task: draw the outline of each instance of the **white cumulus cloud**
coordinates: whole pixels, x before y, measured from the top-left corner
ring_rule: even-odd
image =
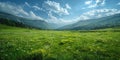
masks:
[[[90,1],[85,1],[85,4],[88,5],[88,8],[92,8],[96,7],[103,6],[105,5],[105,1],[107,0],[94,0],[96,1],[92,0],[88,0]]]
[[[66,8],[69,9],[70,9],[72,8],[68,5],[70,4],[66,4]]]
[[[48,14],[48,18],[46,20],[47,22],[52,23],[63,25],[68,24],[74,21],[70,20],[66,20],[62,18],[58,17],[59,16],[69,15],[70,13],[67,11],[71,9],[71,6],[69,4],[65,4],[63,8],[63,4],[62,6],[60,3],[53,1],[48,0],[44,2],[43,6],[46,10]],[[58,15],[58,16],[57,17],[57,15]]]
[[[109,9],[103,8],[105,9],[95,9],[84,13],[77,18],[79,20],[84,20],[88,19],[99,18],[107,16],[110,16],[115,14],[119,14],[120,12],[120,10],[116,9]]]
[[[77,22],[74,20],[66,20],[62,18],[58,18],[55,16],[50,12],[49,11],[48,16],[50,18],[46,19],[47,22],[52,23],[59,24],[57,25],[62,26],[73,23],[73,22]]]
[[[51,11],[59,15],[69,15],[69,13],[67,9],[68,8],[64,8],[60,5],[61,4],[54,1],[51,1],[47,0],[46,2],[45,0],[44,6],[47,10]]]
[[[90,5],[92,2],[92,0],[88,1],[85,2],[86,5]]]

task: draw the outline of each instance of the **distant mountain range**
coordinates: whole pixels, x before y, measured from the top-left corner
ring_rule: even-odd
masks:
[[[120,14],[116,14],[116,15],[109,16],[101,18],[96,19],[82,20],[79,21],[75,23],[63,26],[59,28],[56,29],[61,30],[85,30],[100,29],[105,28],[116,27],[120,27]],[[0,23],[2,24],[6,24],[7,25],[21,27],[30,28],[45,29],[55,29],[57,26],[57,24],[55,24],[49,23],[43,20],[33,20],[21,17],[15,16],[14,15],[2,12],[0,12]]]
[[[86,30],[99,29],[107,28],[114,27],[120,27],[120,14],[116,14],[116,15],[109,16],[96,19],[92,19],[79,21],[73,24],[67,25],[59,28],[57,29],[68,30]]]

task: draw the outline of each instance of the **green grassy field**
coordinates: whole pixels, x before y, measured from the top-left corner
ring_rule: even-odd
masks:
[[[120,30],[119,28],[111,29],[113,28],[101,30],[85,31],[61,31],[47,30],[43,30],[29,29],[21,28],[11,27],[3,25],[0,25],[0,60],[120,60]]]

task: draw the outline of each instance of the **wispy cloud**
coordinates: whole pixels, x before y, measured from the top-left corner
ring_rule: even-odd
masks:
[[[41,18],[41,17],[36,15],[33,11],[30,11],[29,15],[31,18],[32,19],[43,20],[43,18]]]
[[[27,11],[26,12],[22,6],[19,6],[15,4],[9,3],[0,2],[0,9],[1,7],[0,11],[3,12],[11,14],[22,17],[33,19],[43,19],[39,16],[36,16],[36,14],[34,14],[31,10],[29,14]]]
[[[27,2],[25,2],[25,6],[26,5],[29,7],[31,7],[29,3]]]
[[[21,15],[19,14],[26,16],[30,15],[25,11],[24,10],[21,6],[18,6],[14,4],[8,3],[0,2],[0,9],[1,7],[0,11],[8,13],[15,15]]]
[[[96,1],[92,0],[87,0],[89,1],[85,1],[85,4],[89,6],[86,8],[93,8],[101,6],[104,6],[105,5],[105,1],[107,0],[94,0]]]
[[[25,2],[25,5],[29,7],[30,8],[41,11],[44,11],[43,8],[40,7],[36,5],[31,5],[27,2]]]
[[[0,11],[4,12],[18,16],[27,18],[33,20],[45,20],[43,18],[35,14],[32,10],[28,11],[24,10],[24,6],[23,8],[22,6],[11,3],[0,2],[0,9],[1,7]],[[57,8],[52,10],[56,10],[57,11],[53,11],[49,10],[50,13],[48,13],[48,17],[50,17],[46,20],[52,23],[57,23],[55,24],[59,23],[57,24],[62,24],[65,25],[62,23],[66,23],[66,24],[72,21],[67,21],[61,18],[59,18],[53,15],[53,13],[65,15],[68,15],[69,14],[67,10],[68,9],[72,8],[68,5],[66,8],[61,7],[59,3],[54,2],[54,5],[55,3],[57,6],[53,8]],[[38,6],[34,5],[33,6],[28,3],[29,2],[24,2],[26,3],[24,4],[30,8],[32,8],[37,10],[41,10],[43,9]],[[53,2],[49,3],[52,4]],[[49,5],[51,6],[53,5]]]
[[[73,23],[73,22],[77,22],[74,20],[66,20],[62,18],[58,18],[55,16],[50,12],[49,11],[48,16],[50,18],[46,19],[47,22],[52,23],[59,24],[57,25],[62,26]]]
[[[117,5],[120,5],[120,2],[118,2]]]
[[[62,25],[64,25],[72,22],[72,20],[66,20],[62,18],[58,17],[59,16],[70,15],[68,14],[71,14],[67,11],[71,9],[71,6],[69,4],[65,4],[63,8],[62,5],[60,3],[53,1],[48,0],[44,2],[43,6],[46,10],[48,13],[48,19],[45,19],[50,23],[54,23]],[[56,16],[57,14],[58,16]],[[56,15],[55,16],[55,14],[56,14]]]
[[[72,8],[68,5],[70,4],[66,4],[66,8],[69,9],[70,9]]]
[[[92,2],[92,0],[88,0],[90,1],[85,1],[86,6],[87,5],[90,5]]]
[[[68,8],[64,8],[60,5],[61,4],[54,1],[51,1],[47,0],[46,2],[45,0],[44,6],[47,10],[51,11],[59,15],[69,15],[69,13],[67,9]]]
[[[33,6],[32,7],[36,10],[41,10],[42,12],[43,9],[35,5]]]
[[[94,19],[92,18],[96,19],[94,18],[99,18],[112,15],[120,13],[120,10],[116,9],[95,9],[84,13],[77,18],[79,20]]]

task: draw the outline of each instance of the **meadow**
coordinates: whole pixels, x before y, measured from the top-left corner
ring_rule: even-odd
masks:
[[[13,27],[2,25],[0,23],[0,60],[120,60],[120,28],[112,28],[96,30],[86,31],[78,31],[80,30],[74,31],[76,30],[71,31],[67,31],[47,30],[41,30],[33,29],[21,28]]]

